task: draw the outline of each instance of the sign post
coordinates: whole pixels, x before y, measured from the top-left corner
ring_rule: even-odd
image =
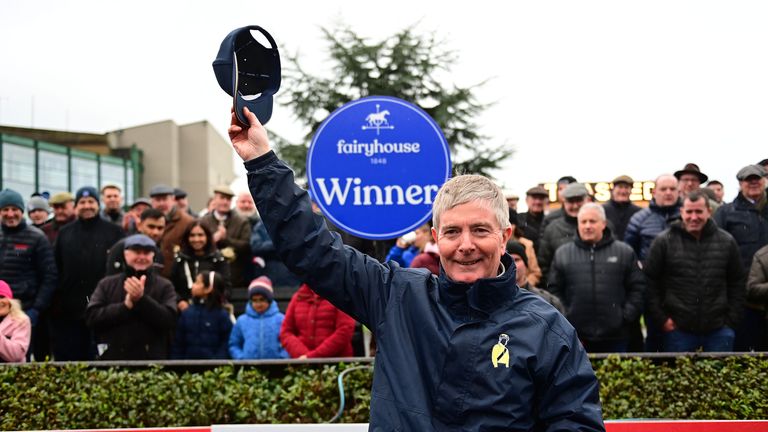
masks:
[[[427,222],[431,215],[431,206],[440,187],[451,175],[450,149],[439,126],[429,115],[415,105],[395,97],[371,96],[345,104],[330,115],[314,135],[307,157],[307,173],[312,196],[325,215],[337,226],[349,233],[367,239],[391,239],[413,230]]]

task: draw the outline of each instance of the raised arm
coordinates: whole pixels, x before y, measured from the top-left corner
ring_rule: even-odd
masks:
[[[313,213],[307,192],[295,185],[292,169],[277,159],[274,153],[270,151],[266,131],[253,114],[245,108],[244,112],[252,125],[246,129],[240,125],[233,114],[229,134],[235,150],[244,161],[248,174],[249,187],[257,207],[280,258],[291,271],[313,287],[316,292],[327,299],[337,307],[372,329],[382,319],[390,293],[390,281],[397,266],[390,267],[343,244],[339,235],[328,230],[323,218]]]

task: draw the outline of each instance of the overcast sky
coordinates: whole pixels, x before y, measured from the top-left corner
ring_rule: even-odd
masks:
[[[180,1],[0,1],[0,124],[96,133],[170,119],[180,124],[208,120],[225,137],[231,100],[218,86],[210,65],[224,36],[235,28],[255,23],[267,29],[284,49],[299,53],[306,68],[325,74],[327,56],[320,28],[346,22],[360,35],[380,39],[416,22],[418,31],[435,33],[460,55],[451,80],[464,86],[492,78],[478,93],[479,101],[495,103],[478,121],[490,144],[512,146],[517,152],[497,177],[502,185],[521,193],[537,182],[550,182],[567,173],[582,181],[608,181],[622,173],[643,181],[681,168],[686,162],[697,162],[705,173],[724,182],[728,201],[736,194],[735,173],[743,166],[768,157],[768,1],[635,1],[480,2],[457,4],[435,1],[344,2]],[[297,141],[305,132],[293,120],[289,109],[278,104],[268,128]]]

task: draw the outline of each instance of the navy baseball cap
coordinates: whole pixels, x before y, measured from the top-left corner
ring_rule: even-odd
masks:
[[[218,53],[213,63],[213,68],[218,82],[221,88],[234,99],[235,113],[240,123],[245,125],[249,124],[243,113],[243,107],[248,107],[256,116],[262,124],[266,124],[271,117],[273,102],[273,95],[279,90],[281,79],[281,71],[280,60],[277,46],[271,35],[261,27],[253,25],[239,28],[229,33],[222,42]],[[267,48],[253,37],[252,31],[260,32],[272,46]]]

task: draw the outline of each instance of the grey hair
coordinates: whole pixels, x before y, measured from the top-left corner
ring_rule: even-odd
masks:
[[[494,213],[501,228],[505,229],[510,226],[509,221],[509,208],[503,192],[500,187],[484,176],[478,175],[461,175],[448,180],[439,190],[433,204],[433,225],[437,230],[440,225],[440,217],[442,213],[459,205],[471,202],[479,202],[485,205]]]
[[[581,216],[584,211],[591,210],[596,210],[602,221],[606,221],[607,219],[604,207],[596,203],[586,203],[578,210],[577,218]]]

